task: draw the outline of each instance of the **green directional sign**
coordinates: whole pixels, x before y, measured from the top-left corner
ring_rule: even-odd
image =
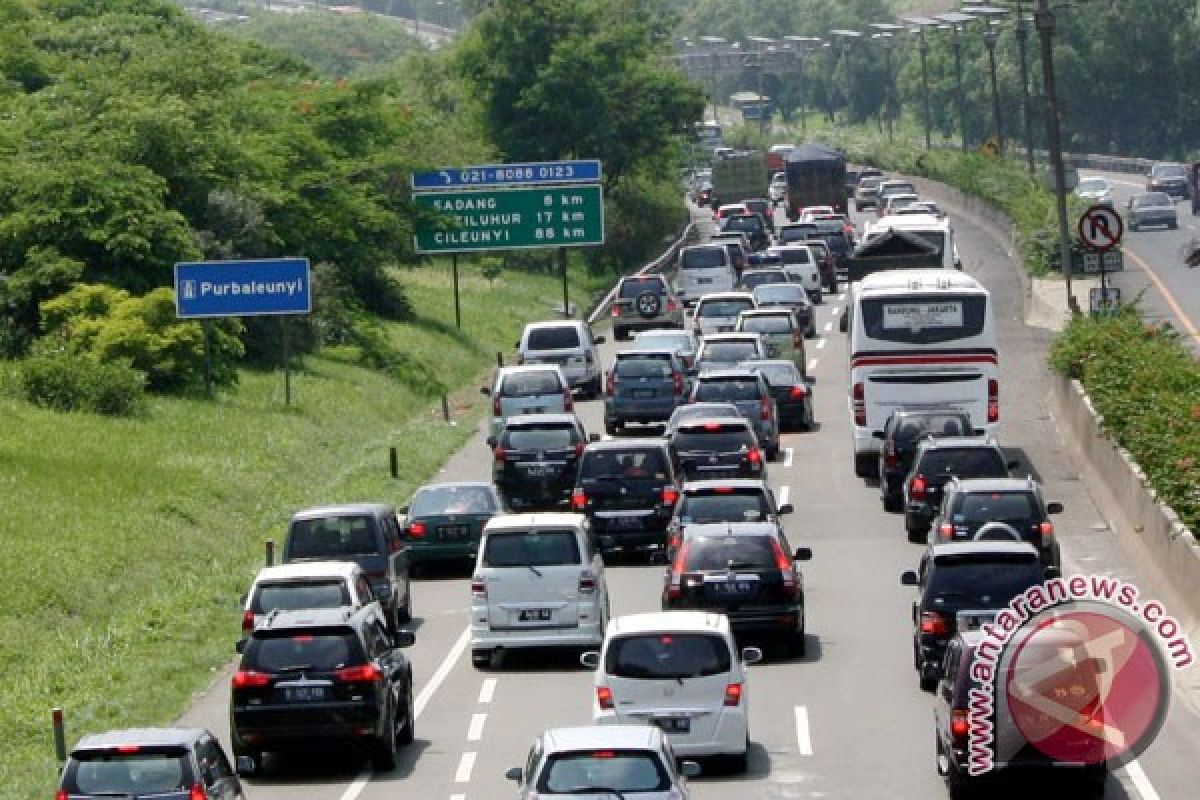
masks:
[[[600,245],[604,243],[602,191],[600,185],[573,185],[575,186],[504,188],[449,192],[432,192],[413,195],[414,202],[441,215],[445,228],[430,224],[418,226],[414,239],[417,253],[446,253],[495,250]]]

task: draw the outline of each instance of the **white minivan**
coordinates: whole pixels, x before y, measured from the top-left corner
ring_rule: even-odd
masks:
[[[550,413],[570,413],[574,411],[574,397],[570,383],[558,365],[550,364],[537,364],[497,368],[491,387],[481,387],[481,393],[492,398],[493,405],[488,437],[498,440],[509,417],[520,415]]]
[[[480,669],[500,664],[505,651],[532,648],[595,648],[602,642],[609,613],[609,599],[603,562],[586,515],[548,512],[527,514],[506,514],[493,517],[484,527],[471,584],[470,644],[473,664]]]
[[[750,646],[739,651],[728,618],[723,614],[694,611],[665,611],[622,616],[610,622],[601,651],[583,653],[580,663],[594,670],[593,721],[597,724],[654,724],[665,730],[677,756],[720,756],[728,758],[736,772],[746,770],[749,741],[747,666],[763,659],[761,650]]]
[[[686,247],[680,251],[675,282],[676,293],[687,306],[695,304],[704,294],[733,291],[737,278],[731,255],[723,243],[714,242]]]

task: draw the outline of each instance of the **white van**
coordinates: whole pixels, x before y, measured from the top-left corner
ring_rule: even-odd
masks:
[[[609,599],[603,561],[596,548],[587,516],[570,512],[496,515],[484,526],[471,586],[470,644],[473,664],[479,669],[498,664],[506,650],[529,648],[594,648],[601,644],[609,615]]]
[[[693,305],[704,295],[715,292],[728,292],[734,289],[737,278],[731,255],[723,243],[714,243],[688,246],[680,251],[674,290],[687,307]]]
[[[622,616],[610,622],[601,651],[584,653],[580,663],[594,670],[593,721],[597,724],[652,724],[664,729],[677,756],[723,756],[729,758],[737,771],[745,771],[749,742],[749,699],[747,666],[762,660],[762,650],[750,646],[739,651],[727,616],[699,611],[665,611]]]
[[[528,414],[559,413],[570,413],[574,411],[574,397],[570,384],[560,367],[555,364],[532,364],[497,368],[491,387],[481,387],[481,393],[492,398],[492,413],[489,428],[489,436],[498,440],[509,417]]]
[[[602,388],[602,367],[600,362],[598,346],[606,341],[604,336],[594,336],[585,322],[576,320],[555,320],[529,323],[525,327],[520,338],[516,344],[518,364],[557,364],[572,387],[581,389],[584,398],[594,398],[600,395]]]
[[[767,254],[779,256],[784,269],[792,281],[803,285],[809,297],[811,303],[818,304],[823,301],[821,278],[817,261],[812,251],[807,245],[796,243],[775,245],[768,248]]]

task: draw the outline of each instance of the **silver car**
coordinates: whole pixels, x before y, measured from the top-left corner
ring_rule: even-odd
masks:
[[[1176,229],[1178,225],[1178,218],[1174,202],[1170,196],[1163,192],[1147,192],[1134,195],[1128,202],[1126,213],[1128,227],[1132,231],[1137,231],[1149,226],[1164,226],[1170,229]]]
[[[664,437],[670,438],[683,422],[699,419],[739,417],[743,414],[733,402],[693,402],[676,408],[667,422],[663,432]]]
[[[694,369],[696,353],[698,349],[699,343],[694,332],[687,330],[655,329],[637,333],[628,349],[641,350],[671,350],[678,354],[686,369],[690,370]]]
[[[696,306],[691,318],[693,329],[699,337],[705,337],[715,334],[732,331],[741,312],[754,309],[756,304],[753,294],[746,292],[719,292],[702,296]]]
[[[602,372],[597,345],[605,342],[605,336],[594,336],[585,322],[574,320],[552,320],[530,323],[525,326],[520,340],[516,343],[518,364],[524,365],[539,364],[553,364],[559,366],[572,388],[580,388],[585,397],[598,397],[602,387]]]
[[[1092,176],[1081,179],[1073,191],[1076,196],[1094,205],[1103,205],[1113,207],[1113,185],[1106,179],[1099,176]]]
[[[480,388],[482,393],[492,398],[493,404],[490,426],[490,437],[498,439],[508,418],[516,415],[550,413],[569,413],[574,411],[573,393],[565,375],[557,365],[540,364],[498,368],[492,386]]]
[[[628,338],[630,331],[640,330],[683,327],[683,304],[670,287],[664,276],[657,274],[624,276],[618,284],[612,307],[612,322],[615,340],[620,341]]]

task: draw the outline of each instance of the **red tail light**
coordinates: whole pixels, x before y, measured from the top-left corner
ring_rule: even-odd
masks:
[[[679,492],[677,488],[673,486],[664,486],[661,491],[661,499],[663,505],[673,506],[679,500]]]
[[[234,674],[232,681],[232,686],[234,689],[249,688],[260,688],[270,685],[273,677],[269,674],[243,670],[240,670]]]
[[[613,305],[611,315],[615,318],[620,316],[620,307],[616,305]]]
[[[572,491],[571,500],[571,505],[573,509],[580,511],[586,509],[588,503],[588,499],[585,491],[581,488],[577,488]]]
[[[944,635],[949,632],[945,617],[940,612],[922,612],[920,619],[920,630],[922,634]]]
[[[408,534],[413,537],[417,538],[421,538],[427,535],[428,531],[428,526],[423,522],[417,521],[410,524],[408,528]]]
[[[384,676],[382,670],[374,664],[365,664],[340,669],[335,672],[334,677],[336,681],[344,683],[368,683],[381,682]]]
[[[967,738],[969,731],[969,722],[967,709],[952,709],[951,715],[950,730],[953,738],[957,741],[962,741]]]
[[[581,594],[593,594],[596,589],[596,583],[595,578],[590,572],[583,572],[580,577],[577,591]]]
[[[942,539],[949,540],[953,538],[955,530],[953,525],[946,523],[944,523],[939,526],[939,534]]]
[[[188,800],[208,800],[208,796],[204,786],[200,783],[194,783],[189,791]]]
[[[767,421],[771,419],[771,405],[770,400],[764,398],[760,402],[760,420]]]
[[[614,708],[613,694],[609,687],[600,686],[596,688],[596,697],[599,708],[603,710],[610,710]]]
[[[493,395],[493,416],[502,416],[502,409],[501,398],[497,395]]]
[[[735,707],[739,705],[742,697],[743,691],[742,684],[738,683],[727,684],[724,697],[724,705],[727,707]]]
[[[575,454],[577,458],[582,456],[586,447],[586,443],[580,442],[575,444]]]
[[[988,384],[988,395],[987,418],[988,423],[995,423],[999,421],[998,390],[998,380],[994,379],[989,379]]]
[[[792,387],[789,392],[789,396],[794,399],[803,398],[806,394],[806,389],[799,385],[797,385]]]
[[[888,440],[885,444],[883,449],[884,463],[887,468],[895,469],[898,465],[898,454],[897,454],[894,440]]]
[[[573,394],[571,389],[568,386],[564,391],[564,411],[568,412],[573,411]]]
[[[794,566],[791,558],[778,541],[774,541],[773,544],[774,555],[777,567],[781,573],[785,592],[795,593],[798,588]]]
[[[55,795],[55,800],[69,800],[69,797],[66,791],[60,788]]]
[[[747,460],[753,464],[760,464],[762,460],[762,452],[757,448],[752,448],[747,454]]]
[[[254,630],[255,620],[255,613],[250,610],[246,610],[243,614],[241,628],[243,632],[251,632]]]
[[[676,395],[680,395],[683,393],[684,385],[682,373],[677,372],[672,372],[673,386],[673,393]]]
[[[854,384],[852,394],[854,422],[855,426],[865,426],[867,422],[865,403],[865,388],[863,383],[859,382]]]
[[[471,582],[470,589],[473,596],[480,598],[487,598],[487,588],[486,583],[481,577],[474,577]]]
[[[928,486],[926,479],[922,475],[918,475],[911,482],[909,491],[911,499],[924,502]]]
[[[614,396],[617,377],[614,369],[608,373],[606,389],[606,395],[610,397]]]
[[[495,462],[504,462],[508,454],[506,450],[502,447],[497,446],[493,451],[494,457]]]
[[[1052,522],[1046,521],[1039,524],[1039,531],[1043,539],[1051,537],[1054,535],[1054,526]]]
[[[678,306],[673,299],[668,299],[666,310],[669,312],[673,312],[678,310]]]
[[[672,564],[666,592],[668,600],[679,599],[682,595],[682,574],[687,560],[690,543],[685,542],[679,549]]]

